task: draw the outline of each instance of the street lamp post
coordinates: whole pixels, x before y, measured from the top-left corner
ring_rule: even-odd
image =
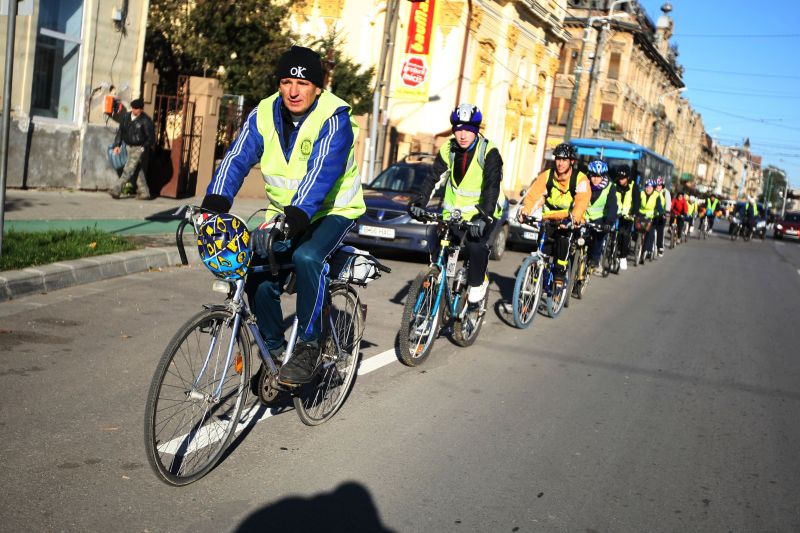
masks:
[[[6,61],[4,75],[4,84],[3,107],[2,128],[0,146],[1,153],[0,158],[0,257],[2,257],[2,250],[4,227],[4,210],[8,163],[8,152],[9,144],[12,86],[13,67],[17,6],[17,0],[8,1],[8,19],[6,53]]]
[[[682,87],[665,92],[658,96],[656,109],[659,109],[663,104],[665,97],[674,93],[681,93],[685,91],[687,87]],[[657,140],[658,135],[659,131],[659,120],[655,120],[654,125],[651,146],[654,151],[656,150]],[[666,149],[666,142],[665,144],[665,151]]]
[[[596,22],[601,22],[605,23],[616,15],[611,15],[616,4],[629,2],[631,0],[616,0],[611,4],[610,14],[606,16],[591,16],[587,17],[584,29],[581,47],[579,55],[574,72],[574,81],[564,138],[565,142],[569,141],[572,135],[573,126],[579,95],[581,80],[584,68],[583,67],[586,44],[589,40],[590,31]],[[595,52],[595,57],[590,72],[591,77],[595,77],[595,71],[594,66],[600,45],[598,44],[598,48]],[[581,135],[585,135],[585,118],[581,127]],[[600,36],[598,36],[598,43],[600,42]]]
[[[591,111],[593,104],[596,87],[602,65],[602,59],[609,31],[611,20],[617,16],[614,14],[615,7],[620,4],[629,2],[629,0],[615,0],[610,6],[608,15],[596,19],[603,22],[600,28],[597,39],[597,44],[590,71],[589,84],[583,119],[581,125],[581,137],[586,137],[588,130],[588,124],[591,117]],[[617,15],[623,15],[622,13],[618,13]]]

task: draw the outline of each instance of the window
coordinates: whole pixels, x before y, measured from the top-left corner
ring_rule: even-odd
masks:
[[[569,103],[569,100],[562,98],[553,98],[550,109],[549,124],[565,126]]]
[[[613,122],[613,119],[615,107],[613,104],[602,104],[601,113],[601,121],[608,122]]]
[[[608,79],[618,80],[620,67],[621,54],[616,52],[610,54],[608,73]]]
[[[36,46],[32,86],[32,105],[31,114],[68,121],[73,121],[75,117],[76,93],[78,80],[81,43],[83,0],[40,0],[39,17],[36,38]]]

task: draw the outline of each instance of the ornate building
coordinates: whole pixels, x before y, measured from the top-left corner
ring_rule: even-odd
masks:
[[[381,102],[381,127],[386,129],[383,155],[378,161],[383,167],[411,152],[436,150],[450,135],[449,114],[458,103],[464,101],[479,105],[485,119],[481,131],[499,146],[504,162],[504,189],[512,194],[528,184],[537,171],[544,154],[549,110],[561,46],[569,37],[563,26],[567,0],[431,0],[421,3],[392,0],[386,2],[355,0],[310,0],[293,8],[292,28],[310,38],[335,30],[343,40],[345,50],[355,61],[367,66],[380,65],[387,4],[397,7],[396,25],[389,28],[395,46],[387,58],[386,92]],[[364,131],[361,137],[363,143],[369,131]]]
[[[677,63],[677,49],[669,45],[674,23],[668,15],[672,8],[669,3],[664,4],[661,15],[655,25],[637,1],[598,2],[591,0],[570,0],[565,26],[573,37],[562,49],[549,121],[548,146],[552,147],[567,137],[607,138],[640,144],[672,160],[678,175],[686,181],[694,179],[703,161],[702,148],[705,141],[702,119],[680,95],[685,89],[681,78],[682,69]],[[583,58],[576,94],[576,70]],[[573,102],[571,129],[567,132]]]

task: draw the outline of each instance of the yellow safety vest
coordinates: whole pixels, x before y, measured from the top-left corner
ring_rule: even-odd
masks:
[[[453,175],[453,170],[455,154],[451,149],[451,142],[443,143],[439,153],[443,160],[448,162],[447,179],[443,201],[443,218],[449,219],[452,211],[456,209],[460,210],[464,219],[471,220],[478,215],[477,208],[481,197],[483,181],[483,170],[486,154],[493,149],[497,149],[496,145],[481,135],[478,135],[475,148],[476,152],[471,161],[466,173],[459,184],[456,184]],[[498,219],[502,214],[505,197],[501,187],[493,216]]]
[[[706,200],[706,204],[707,214],[709,213],[714,214],[716,213],[719,201],[716,199],[712,202],[711,198],[707,198]]]
[[[610,182],[603,190],[594,203],[591,204],[587,209],[586,216],[589,221],[594,221],[602,218],[603,217],[608,196],[611,186]]]
[[[341,107],[347,107],[350,115],[351,109],[348,104],[328,91],[323,91],[318,98],[316,106],[307,116],[300,127],[288,163],[285,158],[273,117],[273,106],[280,93],[276,93],[260,102],[257,111],[257,127],[264,140],[264,149],[260,163],[267,197],[283,206],[289,206],[301,182],[308,172],[308,161],[315,143],[325,122]],[[366,211],[358,168],[355,159],[355,144],[358,134],[358,126],[351,116],[350,121],[353,132],[353,143],[350,148],[347,162],[344,172],[326,195],[320,208],[311,218],[311,223],[330,214],[338,215],[350,219],[356,219]],[[266,220],[273,217],[279,210],[270,204],[267,209]]]
[[[630,212],[632,205],[632,199],[633,187],[629,186],[628,190],[623,195],[618,188],[616,193],[619,211],[618,212],[619,216],[628,216]]]
[[[588,181],[588,177],[574,167],[569,180],[569,185],[566,191],[561,190],[555,178],[555,172],[552,168],[549,174],[546,188],[547,194],[543,208],[543,214],[563,214],[564,217],[568,216],[574,202],[574,198],[578,183],[585,180]]]
[[[643,190],[641,193],[641,203],[639,213],[643,215],[648,218],[653,218],[655,211],[658,199],[660,198],[660,194],[654,191],[648,199],[646,194]]]

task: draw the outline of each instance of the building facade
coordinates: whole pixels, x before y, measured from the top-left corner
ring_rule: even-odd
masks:
[[[677,51],[668,45],[673,29],[673,21],[668,15],[672,7],[666,3],[662,8],[663,12],[655,25],[638,2],[599,2],[591,0],[570,0],[565,25],[572,37],[562,50],[549,122],[547,146],[551,147],[570,137],[604,138],[641,144],[672,160],[678,175],[688,181],[696,175],[702,162],[702,147],[705,140],[701,118],[680,95],[685,89],[677,59]]]
[[[104,112],[105,96],[112,95],[126,106],[132,99],[142,96],[152,109],[153,94],[142,94],[143,52],[149,0],[26,0],[20,3],[16,23],[11,116],[12,124],[9,140],[8,187],[55,187],[89,189],[107,189],[116,178],[106,156],[107,147],[113,140],[117,126]],[[7,16],[0,23],[0,41],[6,42]]]
[[[450,135],[449,114],[459,102],[469,102],[479,106],[484,116],[481,132],[498,145],[504,161],[504,189],[511,195],[528,184],[537,171],[544,152],[549,109],[558,63],[559,50],[568,37],[563,25],[567,0],[445,0],[372,2],[365,10],[365,0],[312,0],[294,7],[290,27],[308,38],[326,34],[333,29],[342,37],[345,52],[357,62],[367,66],[380,66],[384,37],[388,34],[395,45],[386,55],[385,89],[380,104],[380,124],[377,146],[386,146],[377,161],[381,168],[411,152],[425,151],[434,152]],[[392,27],[384,28],[387,7],[398,6]],[[368,150],[363,150],[362,167],[369,166]],[[360,142],[367,142],[368,131],[364,131]]]

